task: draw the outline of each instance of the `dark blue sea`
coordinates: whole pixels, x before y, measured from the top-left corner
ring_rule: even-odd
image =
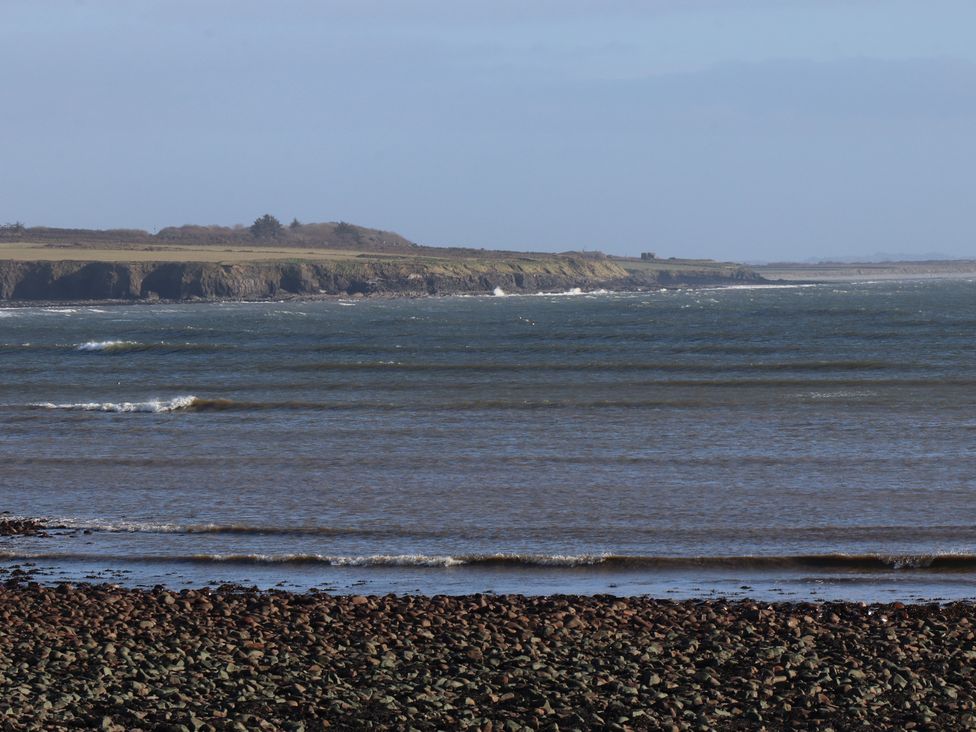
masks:
[[[0,511],[46,521],[50,537],[0,537],[0,568],[31,570],[40,581],[97,581],[178,587],[225,583],[357,593],[603,593],[668,597],[901,600],[976,597],[976,282],[955,280],[722,288],[650,292],[297,302],[13,308],[0,309]]]

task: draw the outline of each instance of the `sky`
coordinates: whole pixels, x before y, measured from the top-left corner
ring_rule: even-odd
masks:
[[[345,221],[398,232],[418,243],[543,251],[584,250],[753,261],[801,260],[881,253],[976,257],[976,43],[976,2],[883,0],[599,0],[386,0],[0,0],[0,221],[68,227],[156,229],[179,224],[247,224],[267,211],[284,221]]]

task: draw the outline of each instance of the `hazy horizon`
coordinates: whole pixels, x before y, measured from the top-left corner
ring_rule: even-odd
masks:
[[[970,38],[976,7],[962,2],[829,2],[784,5],[767,1],[717,2],[501,2],[486,6],[444,2],[229,2],[10,2],[0,6],[0,54],[8,102],[0,126],[6,144],[0,186],[0,221],[64,227],[146,229],[185,224],[247,224],[267,211],[284,221],[346,221],[393,231],[422,244],[553,251],[580,249],[753,261],[856,257],[882,252],[976,256],[969,188],[976,152],[971,130],[976,117],[976,53]]]

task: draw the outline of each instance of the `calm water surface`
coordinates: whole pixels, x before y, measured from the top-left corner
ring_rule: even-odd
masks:
[[[49,579],[102,579],[137,585],[222,582],[363,592],[602,592],[672,596],[897,599],[976,597],[976,282],[924,281],[594,295],[2,309],[0,317],[0,509],[62,525],[50,538],[0,538],[0,567],[30,566]]]

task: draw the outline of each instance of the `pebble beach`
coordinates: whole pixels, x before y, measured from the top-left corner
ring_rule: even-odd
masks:
[[[111,585],[41,585],[16,576],[0,587],[0,726],[6,729],[200,730],[439,729],[517,730],[596,729],[958,729],[975,727],[973,669],[976,647],[973,605],[961,603],[944,605],[764,604],[716,600],[679,602],[606,596],[374,596],[273,592],[227,587],[210,590],[126,589]]]

